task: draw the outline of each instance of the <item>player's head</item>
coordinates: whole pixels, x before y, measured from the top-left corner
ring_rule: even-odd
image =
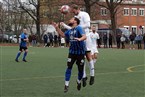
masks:
[[[97,31],[97,27],[94,25],[93,24],[91,28],[93,33],[95,33]]]
[[[76,26],[80,24],[80,20],[78,18],[74,17],[70,19],[69,22],[69,26],[72,26],[70,27],[75,26]]]
[[[78,14],[80,10],[79,6],[75,4],[74,3],[71,7],[71,12],[75,14],[75,15],[79,15]]]
[[[25,34],[27,34],[27,29],[25,27],[23,30],[24,35]]]

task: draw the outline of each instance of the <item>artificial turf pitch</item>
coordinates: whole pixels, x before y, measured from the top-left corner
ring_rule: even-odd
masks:
[[[145,97],[145,50],[140,50],[118,49],[99,49],[99,57],[97,62],[95,65],[95,84],[90,87],[88,78],[88,83],[86,87],[82,87],[80,91],[77,91],[76,84],[77,73],[77,69],[76,65],[74,65],[70,82],[69,91],[66,93],[63,92],[64,86],[64,75],[66,67],[67,56],[68,52],[68,48],[53,48],[33,47],[29,47],[29,52],[27,58],[28,63],[21,61],[22,55],[21,56],[18,63],[14,61],[16,55],[19,47],[7,47],[1,46],[0,49],[0,97]],[[89,71],[87,67],[87,73],[89,79]]]

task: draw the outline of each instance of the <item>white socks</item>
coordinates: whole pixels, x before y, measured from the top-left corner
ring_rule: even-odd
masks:
[[[68,86],[69,86],[69,81],[65,81],[65,85]]]
[[[97,59],[93,59],[94,65],[96,63]]]
[[[92,61],[88,62],[90,71],[90,76],[94,76],[95,71],[94,70],[94,62],[96,62],[96,60],[90,60]],[[87,77],[86,76],[86,63],[85,61],[84,67],[83,78]]]
[[[90,76],[94,76],[94,61],[92,59],[89,63],[90,71]]]
[[[84,79],[86,76],[86,65],[87,63],[85,61],[84,65],[83,76]]]

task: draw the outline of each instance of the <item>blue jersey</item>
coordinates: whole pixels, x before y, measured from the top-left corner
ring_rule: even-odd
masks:
[[[85,34],[83,30],[80,26],[78,26],[74,28],[66,31],[65,34],[66,38],[68,38],[70,43],[69,53],[71,54],[75,54],[80,55],[85,54],[85,42],[83,41],[79,41],[73,38],[81,38],[83,34]]]
[[[27,42],[23,40],[26,39],[27,39],[27,35],[23,33],[21,35],[21,39],[20,46],[23,47],[27,47]]]

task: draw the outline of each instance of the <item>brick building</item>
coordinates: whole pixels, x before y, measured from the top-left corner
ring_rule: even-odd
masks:
[[[145,0],[124,0],[120,6],[119,7],[116,18],[117,26],[117,28],[126,28],[130,30],[130,32],[141,33],[145,32]],[[98,24],[99,28],[108,28],[110,27],[111,19],[110,21],[108,10],[104,7],[99,6],[95,4],[91,9],[91,18],[92,22]],[[66,4],[71,4],[69,3],[74,2],[78,4],[83,8],[81,9],[86,9],[83,7],[84,3],[83,0],[59,0],[59,4],[58,5],[60,6]],[[43,11],[40,9],[43,13],[47,13],[45,12],[46,10],[44,6],[43,6]],[[47,23],[47,19],[43,19],[44,17],[42,19],[42,21]],[[64,18],[59,12],[58,18],[59,17]],[[103,1],[105,4],[105,0],[100,0],[101,4]],[[46,0],[42,0],[43,2],[44,3],[45,1]],[[49,11],[48,9],[47,7],[47,11]],[[58,2],[57,0],[56,2]],[[44,5],[46,4],[42,4]],[[61,18],[60,20],[62,20]]]

